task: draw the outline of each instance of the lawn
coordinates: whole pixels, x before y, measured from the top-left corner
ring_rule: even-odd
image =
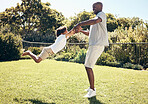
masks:
[[[24,60],[5,62],[0,62],[0,103],[3,104],[41,104],[148,104],[148,71],[141,71],[129,69],[125,69],[112,67],[102,66],[95,66],[94,70],[95,78],[95,86],[97,90],[97,96],[89,99],[83,97],[86,93],[84,89],[88,88],[89,84],[88,82],[86,73],[83,64],[64,62],[57,61],[53,60],[48,60],[48,59],[38,64],[37,64],[31,60]]]

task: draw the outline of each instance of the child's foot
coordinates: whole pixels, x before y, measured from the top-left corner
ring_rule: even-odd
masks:
[[[29,55],[30,52],[32,52],[28,50],[25,52],[23,52],[22,56]]]

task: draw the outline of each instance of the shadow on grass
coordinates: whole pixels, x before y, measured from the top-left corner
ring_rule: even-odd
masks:
[[[14,101],[20,103],[31,102],[33,104],[57,104],[55,103],[47,103],[40,101],[36,99],[18,99],[17,98],[13,99]]]
[[[105,104],[96,99],[96,96],[95,96],[91,98],[88,98],[88,99],[90,103],[88,104]]]

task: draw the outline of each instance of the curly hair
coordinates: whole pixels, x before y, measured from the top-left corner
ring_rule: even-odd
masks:
[[[66,26],[62,26],[57,29],[56,30],[56,35],[57,37],[63,33],[67,30],[67,27]]]

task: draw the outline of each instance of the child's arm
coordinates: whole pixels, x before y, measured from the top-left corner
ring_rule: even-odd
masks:
[[[75,29],[74,28],[72,29],[66,34],[66,38],[67,38],[73,35],[74,33],[75,35]]]

